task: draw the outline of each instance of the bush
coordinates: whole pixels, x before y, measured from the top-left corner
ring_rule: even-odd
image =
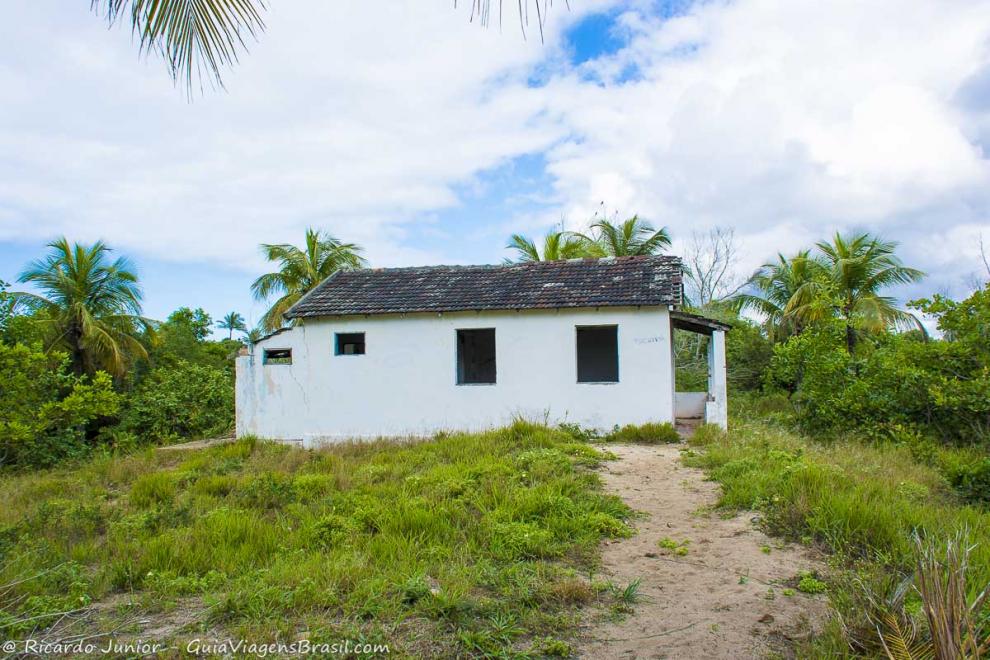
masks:
[[[135,434],[147,442],[168,442],[183,438],[209,437],[227,433],[232,429],[234,418],[234,394],[232,377],[226,371],[214,367],[179,361],[176,366],[158,368],[148,375],[129,398],[119,426],[120,430]]]
[[[866,435],[872,440],[896,439],[903,429],[922,426],[948,442],[981,442],[990,436],[990,361],[982,356],[986,353],[961,340],[923,342],[912,335],[878,335],[859,343],[856,353],[851,355],[845,350],[843,329],[835,324],[820,324],[776,347],[767,379],[769,385],[791,393],[800,426],[807,432],[833,434],[852,431]]]
[[[650,444],[673,444],[678,443],[682,440],[674,425],[669,422],[662,423],[648,423],[641,425],[628,425],[621,427],[615,427],[612,432],[602,439],[607,442]]]
[[[60,353],[44,353],[39,349],[20,345],[10,346],[0,343],[0,371],[4,376],[3,386],[0,390],[0,465],[46,467],[66,458],[84,456],[92,447],[93,428],[98,420],[117,414],[121,398],[113,391],[111,377],[100,371],[89,380],[68,373],[68,359]]]
[[[943,458],[941,468],[951,486],[967,501],[976,502],[990,503],[990,456],[976,459],[966,460]]]

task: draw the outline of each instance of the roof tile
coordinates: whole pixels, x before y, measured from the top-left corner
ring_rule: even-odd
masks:
[[[681,259],[670,256],[645,256],[558,261],[504,265],[456,266],[438,266],[340,271],[321,283],[287,312],[286,318],[399,313],[571,308],[579,307],[680,305],[682,300]]]

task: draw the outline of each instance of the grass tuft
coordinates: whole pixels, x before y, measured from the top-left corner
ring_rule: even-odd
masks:
[[[522,421],[505,428],[477,434],[449,433],[417,443],[347,443],[312,451],[251,439],[191,452],[143,452],[122,457],[96,457],[92,461],[31,474],[2,475],[0,488],[0,586],[0,620],[6,636],[31,634],[36,624],[18,628],[24,618],[71,610],[122,594],[154,616],[185,596],[202,600],[209,612],[203,624],[270,640],[310,629],[314,637],[342,634],[385,640],[398,655],[570,655],[575,609],[599,600],[595,587],[580,579],[598,566],[601,539],[629,536],[629,509],[620,499],[603,493],[599,476],[590,471],[608,456],[559,429]],[[104,610],[100,625],[111,629],[135,614]]]
[[[674,425],[668,421],[663,423],[648,423],[641,425],[628,425],[621,427],[617,427],[611,432],[602,438],[606,442],[646,444],[676,444],[681,442],[681,438]]]

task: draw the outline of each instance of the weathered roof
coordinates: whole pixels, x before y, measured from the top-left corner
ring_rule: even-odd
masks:
[[[286,318],[372,314],[625,306],[660,306],[680,304],[682,297],[681,260],[667,255],[594,259],[585,259],[505,265],[457,266],[440,266],[339,271],[311,291],[286,313]]]
[[[714,331],[718,330],[727,331],[733,328],[731,324],[699,315],[677,310],[670,313],[672,323],[674,327],[680,329],[701,334],[710,334]]]

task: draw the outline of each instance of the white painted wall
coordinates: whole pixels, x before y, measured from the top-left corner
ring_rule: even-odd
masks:
[[[725,332],[721,330],[717,330],[712,333],[708,354],[709,363],[708,374],[708,388],[709,400],[706,405],[705,418],[706,423],[715,424],[723,428],[727,428],[728,413],[727,394],[727,378]]]
[[[302,439],[306,445],[343,438],[429,434],[438,430],[475,430],[508,423],[515,414],[542,420],[547,413],[552,422],[565,420],[604,430],[618,424],[673,421],[673,383],[670,326],[667,309],[606,308],[595,310],[530,310],[510,312],[398,315],[312,319],[253,346],[251,354],[237,358],[237,433],[280,439]],[[576,382],[576,330],[577,325],[618,325],[619,382],[614,384],[580,384]],[[456,329],[496,327],[497,385],[456,385]],[[334,356],[333,341],[336,332],[365,332],[367,354],[360,356]],[[292,348],[293,365],[263,365],[262,352],[266,348]]]
[[[675,414],[677,418],[704,418],[706,411],[706,407],[709,396],[708,392],[675,392]]]

